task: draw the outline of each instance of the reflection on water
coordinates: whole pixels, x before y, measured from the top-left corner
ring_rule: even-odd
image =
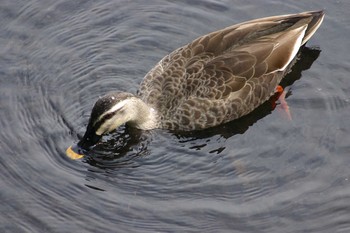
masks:
[[[103,168],[117,168],[123,166],[127,163],[132,160],[137,156],[142,156],[147,154],[147,147],[150,141],[149,133],[136,129],[127,127],[120,127],[116,133],[106,136],[90,151],[85,152],[87,157],[86,161],[91,165]]]
[[[350,232],[349,152],[350,148],[349,129],[350,107],[349,57],[345,48],[349,31],[346,16],[350,8],[346,2],[269,2],[256,1],[231,3],[227,1],[185,1],[173,3],[155,0],[145,2],[141,1],[30,1],[22,2],[5,0],[0,6],[0,126],[0,202],[0,232],[255,232]],[[72,160],[66,157],[65,149],[80,138],[85,129],[92,105],[99,96],[114,90],[135,92],[144,74],[166,54],[201,35],[244,20],[276,14],[281,14],[327,8],[325,22],[309,43],[312,48],[303,48],[300,60],[283,82],[292,117],[292,122],[284,116],[279,103],[272,99],[244,118],[204,131],[181,133],[162,130],[144,131],[123,127],[108,136],[81,160]]]

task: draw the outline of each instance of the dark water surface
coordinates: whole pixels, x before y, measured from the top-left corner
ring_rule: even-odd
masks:
[[[0,232],[326,232],[350,232],[350,42],[350,2],[346,0],[264,1],[257,0],[241,1],[192,1],[60,0],[29,0],[23,1],[1,0],[0,8]],[[108,136],[90,157],[75,162],[65,156],[66,148],[76,142],[85,129],[91,108],[98,97],[112,90],[135,92],[144,75],[166,54],[203,34],[252,18],[319,9],[326,9],[326,17],[323,24],[303,52],[302,58],[285,82],[292,121],[287,119],[279,105],[273,110],[270,102],[243,119],[206,131],[181,135],[162,130],[147,132],[124,128]]]

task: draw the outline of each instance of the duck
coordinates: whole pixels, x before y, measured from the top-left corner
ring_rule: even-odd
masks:
[[[151,130],[156,128],[179,131],[189,131],[200,130],[216,126],[236,119],[248,114],[271,97],[281,81],[292,68],[298,57],[298,51],[313,35],[320,26],[324,18],[325,12],[321,10],[261,18],[240,23],[202,36],[170,53],[160,60],[145,76],[136,94],[116,91],[99,98],[93,106],[85,134],[77,145],[83,148],[89,148],[97,144],[103,135],[110,133],[123,124],[143,130]]]

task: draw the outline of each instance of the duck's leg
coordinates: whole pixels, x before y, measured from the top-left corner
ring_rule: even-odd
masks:
[[[282,86],[278,85],[276,88],[275,93],[273,104],[273,108],[274,108],[278,107],[282,112],[288,119],[288,120],[292,120],[292,119],[289,107],[287,103],[286,98],[287,91],[284,90]],[[277,100],[279,103],[279,105],[277,105]]]

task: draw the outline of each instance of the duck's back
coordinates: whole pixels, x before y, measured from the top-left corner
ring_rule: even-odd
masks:
[[[140,87],[139,94],[144,101],[158,111],[162,127],[170,129],[189,130],[208,128],[240,117],[247,114],[265,101],[273,94],[276,87],[292,65],[299,49],[314,33],[322,21],[324,12],[306,12],[300,14],[270,17],[251,21],[226,28],[201,37],[188,44],[176,50],[162,59],[145,77]]]

